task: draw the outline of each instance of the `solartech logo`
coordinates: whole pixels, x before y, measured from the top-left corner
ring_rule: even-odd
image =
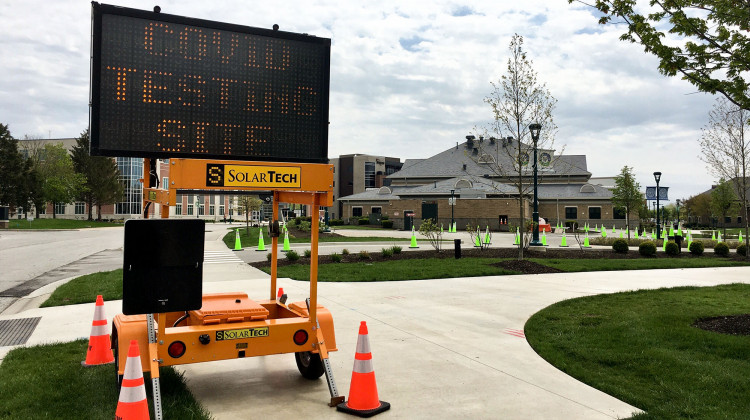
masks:
[[[247,187],[270,188],[301,188],[301,167],[285,166],[281,167],[277,166],[235,165],[220,164],[208,164],[206,171],[206,187]]]

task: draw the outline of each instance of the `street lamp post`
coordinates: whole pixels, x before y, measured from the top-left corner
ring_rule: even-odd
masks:
[[[455,202],[455,198],[454,194],[456,190],[452,189],[450,190],[451,194],[451,224],[449,228],[449,233],[452,229],[454,224],[454,214]]]
[[[656,214],[657,222],[656,220],[657,226],[657,240],[660,239],[661,234],[661,230],[659,212],[659,183],[661,176],[661,172],[655,172],[653,173],[656,183]]]
[[[676,205],[677,219],[677,223],[679,227],[680,221],[680,216],[679,214],[681,201],[680,199],[676,199]]]
[[[533,177],[534,187],[533,191],[534,197],[533,196],[534,203],[533,212],[532,241],[528,244],[531,246],[544,246],[539,240],[539,224],[538,201],[537,188],[538,190],[537,165],[537,144],[541,128],[541,125],[537,123],[533,123],[528,126],[533,142]],[[520,144],[519,149],[520,151]]]

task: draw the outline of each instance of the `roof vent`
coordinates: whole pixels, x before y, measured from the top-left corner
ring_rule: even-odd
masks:
[[[464,179],[460,179],[455,183],[454,188],[457,189],[461,189],[466,188],[468,189],[473,187],[473,184],[468,180]]]
[[[482,137],[481,135],[479,138],[480,143],[482,143],[484,139],[483,135]]]
[[[392,189],[386,186],[382,186],[378,191],[378,194],[381,195],[385,195],[392,194]]]
[[[586,184],[581,187],[579,192],[582,193],[595,193],[596,191],[595,187],[593,185],[589,184]]]
[[[490,137],[490,144],[495,144],[496,139],[494,137]]]
[[[468,148],[472,148],[474,143],[475,137],[474,135],[467,135],[466,137],[467,143],[466,141],[467,147]]]
[[[474,155],[478,155],[478,148],[473,148],[472,153]]]
[[[484,173],[483,178],[488,179],[490,178],[490,175],[489,174],[485,174]]]
[[[467,169],[467,165],[465,164],[464,165],[463,163],[462,168],[464,171]]]

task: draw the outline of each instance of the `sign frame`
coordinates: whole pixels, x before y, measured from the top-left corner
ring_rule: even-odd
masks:
[[[263,161],[276,162],[328,163],[328,142],[331,39],[290,32],[252,27],[129,8],[92,2],[91,43],[89,110],[90,154],[99,156],[152,158],[166,159],[173,158],[184,158]],[[273,39],[296,41],[310,44],[325,51],[321,56],[321,82],[319,88],[320,102],[321,106],[317,120],[312,123],[316,128],[317,135],[316,154],[300,153],[290,157],[283,152],[275,152],[271,155],[202,153],[149,150],[145,151],[126,149],[120,145],[103,144],[100,138],[101,130],[100,119],[101,115],[102,73],[102,20],[104,15],[114,15],[165,23],[240,33]],[[292,140],[284,138],[284,150],[293,149]],[[151,149],[157,149],[156,142],[150,145]]]

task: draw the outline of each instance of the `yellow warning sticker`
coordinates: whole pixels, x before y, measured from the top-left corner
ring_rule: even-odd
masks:
[[[262,337],[266,337],[269,335],[269,331],[268,327],[263,327],[259,328],[241,329],[234,330],[216,331],[216,341],[253,338]]]

